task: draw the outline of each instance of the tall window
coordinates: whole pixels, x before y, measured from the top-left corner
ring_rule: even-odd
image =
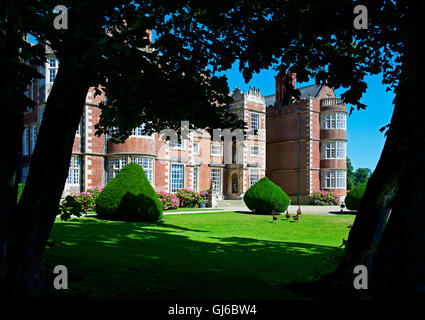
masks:
[[[56,80],[55,79],[56,76],[59,63],[57,59],[53,58],[49,58],[49,69],[48,67],[49,75],[49,82],[52,83]]]
[[[152,158],[142,157],[132,157],[131,160],[132,163],[136,163],[140,165],[142,167],[145,174],[148,180],[151,184],[152,186],[153,182],[153,160]]]
[[[332,113],[328,114],[322,114],[321,117],[321,128],[324,129],[346,129],[346,114],[344,113]]]
[[[211,171],[211,186],[213,191],[220,192],[221,190],[221,169],[216,169],[212,168]]]
[[[24,128],[23,137],[23,155],[27,156],[29,153],[29,128]]]
[[[259,146],[257,145],[251,145],[250,148],[250,155],[253,156],[259,156],[260,154]]]
[[[193,191],[198,191],[199,187],[198,189],[199,173],[199,168],[195,167],[193,168],[192,187]]]
[[[29,171],[29,167],[27,166],[25,166],[21,168],[21,182],[24,183],[26,182],[28,175]]]
[[[184,165],[182,164],[172,164],[171,167],[171,192],[176,192],[180,189],[184,188]]]
[[[336,116],[336,128],[339,129],[346,129],[346,114],[342,113],[337,113]]]
[[[195,155],[199,155],[200,153],[200,146],[199,142],[194,142],[193,145],[193,152]]]
[[[70,160],[69,170],[68,177],[66,183],[72,185],[79,185],[80,183],[80,167],[79,158],[75,156],[72,156]]]
[[[211,156],[221,156],[222,154],[222,145],[218,144],[211,144]]]
[[[346,157],[346,142],[344,141],[331,141],[327,142],[322,143],[322,153],[321,158],[324,159],[345,159]]]
[[[259,169],[250,169],[249,172],[249,185],[250,187],[256,183],[259,179]]]
[[[36,143],[37,137],[37,125],[33,125],[32,128],[32,135],[31,139],[32,145],[31,149],[33,152]]]
[[[251,112],[250,115],[250,126],[251,130],[259,130],[260,128],[260,114]]]
[[[122,157],[124,158],[110,158],[109,161],[108,179],[109,181],[113,179],[118,173],[127,163],[127,157]]]
[[[330,189],[335,188],[340,188],[342,189],[346,187],[346,172],[342,170],[335,170],[333,171],[327,171],[322,173],[322,188]]]
[[[56,73],[56,69],[49,69],[49,82],[52,83],[55,81]]]

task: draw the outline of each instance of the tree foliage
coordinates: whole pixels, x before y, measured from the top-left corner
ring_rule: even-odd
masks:
[[[347,156],[347,189],[350,190],[354,187],[367,181],[372,173],[371,169],[367,168],[358,168],[358,169],[354,171],[354,169],[352,165],[351,161]]]
[[[423,64],[419,57],[423,36],[419,26],[422,10],[415,2],[382,0],[363,1],[370,15],[368,29],[358,30],[353,27],[353,9],[359,2],[352,0],[328,0],[325,5],[319,1],[280,0],[178,1],[101,0],[79,1],[65,0],[61,3],[69,8],[69,28],[60,30],[53,28],[55,0],[45,0],[33,2],[20,0],[13,1],[5,0],[0,5],[1,64],[7,84],[5,92],[10,92],[2,106],[5,116],[15,128],[10,132],[13,142],[4,149],[13,155],[3,167],[2,190],[9,200],[1,209],[1,220],[8,222],[16,200],[15,180],[23,112],[29,102],[22,93],[34,74],[25,62],[40,63],[40,47],[48,43],[62,63],[48,99],[27,182],[14,221],[21,214],[30,217],[21,225],[1,224],[1,238],[1,258],[0,281],[6,272],[18,279],[11,287],[32,287],[39,279],[37,272],[65,182],[73,141],[72,134],[78,125],[88,88],[94,87],[108,96],[108,102],[101,105],[102,113],[97,129],[98,135],[118,126],[111,136],[117,141],[124,141],[135,127],[145,122],[145,132],[158,131],[166,127],[179,129],[181,120],[189,120],[194,128],[226,128],[243,127],[243,123],[224,111],[229,100],[226,77],[219,75],[236,61],[246,81],[251,80],[252,74],[274,64],[281,73],[295,72],[300,83],[314,77],[317,83],[325,83],[335,89],[346,88],[341,98],[359,109],[364,108],[361,98],[367,87],[364,79],[367,75],[383,73],[383,83],[396,93],[397,117],[393,118],[387,133],[387,145],[391,149],[381,160],[389,166],[388,154],[399,154],[391,146],[399,147],[414,155],[423,140],[423,127],[418,121],[423,118],[423,109],[418,109],[419,93],[423,87]],[[385,220],[389,202],[369,197],[375,190],[367,188],[363,207],[350,233],[349,248],[358,247],[358,252],[368,248],[379,220]],[[403,255],[410,243],[423,243],[423,236],[418,227],[424,223],[418,214],[413,221],[399,200],[399,205],[392,211],[390,219],[391,228],[384,243],[400,243],[398,254]],[[379,164],[367,186],[376,183],[386,196],[385,177],[380,168],[387,167]],[[408,264],[416,267],[403,273],[410,275],[409,289],[417,285],[413,276],[424,269],[420,260]],[[400,257],[393,257],[394,267],[385,269],[385,275],[397,279]],[[34,35],[40,45],[31,47],[23,39],[28,32]],[[409,196],[410,181],[403,179],[401,198]],[[413,169],[405,163],[424,159],[396,157],[405,161],[397,168]],[[300,93],[289,86],[285,100]],[[388,246],[380,251],[385,262],[391,253]],[[154,41],[150,42],[146,30],[155,30]],[[423,207],[418,196],[408,204]],[[366,240],[362,242],[351,234],[362,235]],[[363,232],[366,225],[373,225],[367,231],[367,238]],[[391,182],[391,190],[397,190],[397,183]],[[53,155],[51,145],[59,146]],[[382,206],[373,208],[376,199]],[[45,176],[52,176],[47,186]],[[12,268],[3,268],[7,261]],[[411,172],[412,177],[423,172]],[[388,281],[395,288],[401,286]],[[415,184],[420,187],[423,179]]]

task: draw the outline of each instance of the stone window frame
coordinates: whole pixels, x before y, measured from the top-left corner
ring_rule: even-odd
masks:
[[[132,155],[121,155],[113,156],[108,158],[108,182],[112,180],[118,173],[123,167],[129,163],[136,163],[142,167],[148,180],[154,188],[155,174],[155,158],[147,156],[134,154]],[[151,165],[145,166],[146,160]]]
[[[53,83],[55,81],[59,66],[59,61],[58,59],[54,57],[50,57],[48,60],[48,67],[49,83]],[[52,61],[54,61],[54,64],[52,64]]]
[[[179,190],[184,188],[185,186],[185,164],[181,163],[171,163],[170,166],[170,192],[173,193],[177,192]],[[173,166],[177,166],[182,168],[181,173],[181,178],[179,177],[177,177],[180,181],[181,179],[181,187],[180,185],[176,186],[177,184],[172,180],[176,177],[173,177]]]
[[[80,172],[81,164],[80,157],[78,156],[73,155],[71,157],[69,166],[68,175],[66,182],[67,185],[80,185]]]
[[[321,160],[337,159],[342,160],[346,159],[346,156],[347,144],[345,140],[331,140],[327,141],[321,142]]]
[[[261,126],[261,117],[260,113],[254,112],[250,112],[250,130],[255,131],[255,130],[259,131]],[[254,116],[256,116],[256,121],[254,121]]]
[[[196,155],[200,155],[200,142],[193,142],[193,154]],[[195,145],[197,145],[197,148],[195,148]]]
[[[223,170],[220,168],[211,168],[210,171],[210,180],[212,192],[213,191],[221,193],[222,192],[223,176]],[[219,172],[219,174],[217,175],[212,173],[214,172]],[[214,178],[217,177],[219,178],[218,183],[215,181],[218,181]]]
[[[193,167],[192,176],[192,190],[196,192],[198,192],[199,188],[199,167]],[[196,175],[195,173],[196,171]]]
[[[220,144],[216,143],[212,143],[211,146],[211,156],[218,157],[216,156],[221,157],[223,154],[223,146]],[[219,148],[217,149],[221,152],[213,152],[214,148]]]
[[[322,171],[321,176],[321,189],[345,189],[346,187],[346,170],[328,170],[326,171]]]
[[[128,156],[117,156],[113,157],[109,157],[108,160],[108,182],[112,180],[118,173],[128,162]]]
[[[324,130],[333,130],[337,129],[342,130],[346,130],[346,113],[344,112],[332,112],[330,113],[325,113],[321,114],[321,129]]]
[[[250,145],[250,156],[253,157],[260,157],[260,147],[257,143],[256,145]],[[253,147],[257,147],[256,148],[258,151],[258,153],[254,153],[252,152],[253,148]]]
[[[248,181],[249,187],[250,187],[260,180],[260,170],[257,168],[252,168],[250,169],[249,170],[249,177]],[[253,177],[256,177],[256,179],[253,179]],[[255,175],[253,174],[254,172],[256,173]]]

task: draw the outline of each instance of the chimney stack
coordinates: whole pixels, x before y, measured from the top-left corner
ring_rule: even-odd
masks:
[[[294,88],[295,88],[296,77],[296,73],[287,73],[286,75],[282,73],[279,73],[275,78],[275,88],[276,92],[275,93],[275,97],[276,105],[282,105],[283,103],[283,98],[286,91],[286,85],[290,83],[291,83]]]

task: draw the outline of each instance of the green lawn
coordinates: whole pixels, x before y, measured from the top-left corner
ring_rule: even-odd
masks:
[[[68,222],[56,221],[51,236],[57,244],[46,250],[46,261],[55,265],[62,264],[68,267],[70,292],[84,298],[109,299],[285,299],[302,298],[285,287],[289,282],[310,280],[315,276],[332,271],[334,267],[332,258],[342,251],[337,248],[348,235],[348,227],[353,221],[355,216],[323,216],[303,215],[299,222],[288,221],[281,215],[275,224],[270,216],[229,212],[211,213],[205,212],[200,214],[166,215],[162,223],[133,223],[101,221],[93,218],[74,219]]]
[[[172,212],[189,211],[212,211],[210,210],[219,211],[224,209],[216,208],[179,208],[175,209],[165,210],[164,213]]]

